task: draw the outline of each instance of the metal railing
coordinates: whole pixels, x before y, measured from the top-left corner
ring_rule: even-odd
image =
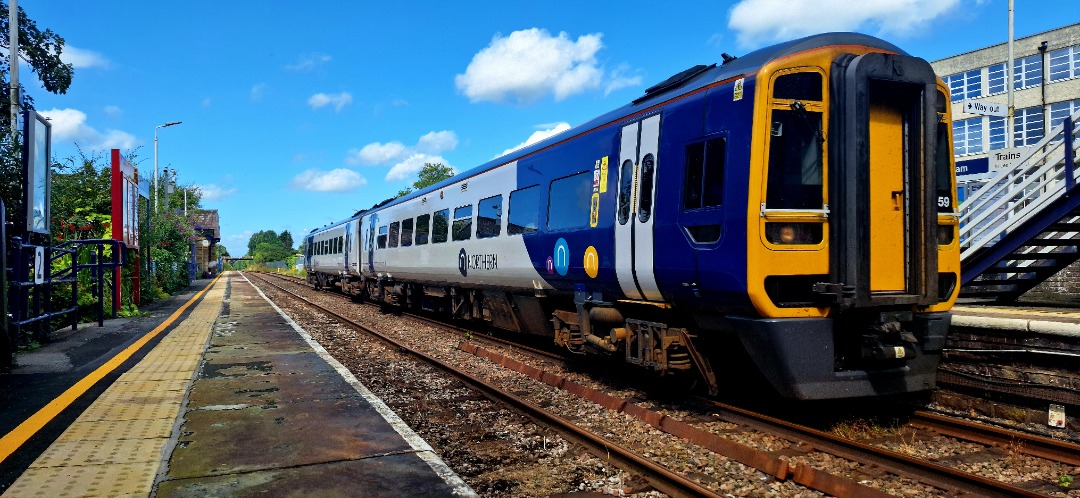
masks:
[[[996,242],[1038,214],[1041,210],[1069,192],[1076,185],[1077,173],[1072,155],[1078,143],[1074,132],[1080,119],[1080,110],[1054,128],[1035,145],[1022,152],[1016,167],[1000,171],[962,204],[959,211],[961,254],[961,261]],[[1051,234],[1057,238],[1071,238],[1077,236],[1074,232]],[[1048,251],[1052,248],[1029,248],[1028,251]]]

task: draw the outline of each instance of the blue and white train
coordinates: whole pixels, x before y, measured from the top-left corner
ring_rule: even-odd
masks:
[[[700,375],[714,391],[733,379],[712,369],[733,355],[744,356],[781,395],[803,400],[905,393],[932,388],[958,287],[959,255],[948,91],[926,62],[874,37],[851,33],[831,33],[804,38],[684,71],[650,88],[634,102],[563,133],[406,196],[387,201],[306,235],[306,265],[311,283],[366,299],[488,322],[502,329],[552,337],[557,344],[575,351],[623,357],[627,362],[666,374]]]

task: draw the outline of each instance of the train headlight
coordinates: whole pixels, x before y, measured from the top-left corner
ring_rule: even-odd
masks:
[[[937,238],[939,245],[948,245],[952,243],[954,239],[955,225],[938,225],[937,230]]]
[[[777,222],[775,223],[766,223],[766,239],[773,244],[816,244],[821,242],[823,232],[822,223],[785,223]]]

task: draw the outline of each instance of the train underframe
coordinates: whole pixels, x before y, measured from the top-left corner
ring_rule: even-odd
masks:
[[[711,394],[716,395],[727,384],[744,382],[744,378],[731,379],[732,371],[716,372],[708,358],[739,353],[756,367],[762,376],[781,396],[797,399],[828,399],[912,393],[932,388],[950,320],[950,313],[914,313],[903,310],[848,313],[836,318],[792,318],[772,319],[704,313],[681,313],[664,304],[634,301],[607,302],[584,292],[573,296],[551,295],[541,289],[528,296],[503,290],[477,289],[396,281],[392,278],[368,278],[316,274],[308,279],[317,287],[338,290],[355,298],[439,314],[463,320],[480,320],[503,330],[553,338],[554,343],[571,351],[622,358],[626,363],[678,379],[703,380]]]

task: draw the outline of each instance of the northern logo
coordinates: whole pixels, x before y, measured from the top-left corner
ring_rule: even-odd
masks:
[[[463,247],[459,252],[458,257],[458,264],[459,272],[463,277],[467,277],[469,270],[498,270],[498,259],[497,254],[477,254],[469,255]]]

